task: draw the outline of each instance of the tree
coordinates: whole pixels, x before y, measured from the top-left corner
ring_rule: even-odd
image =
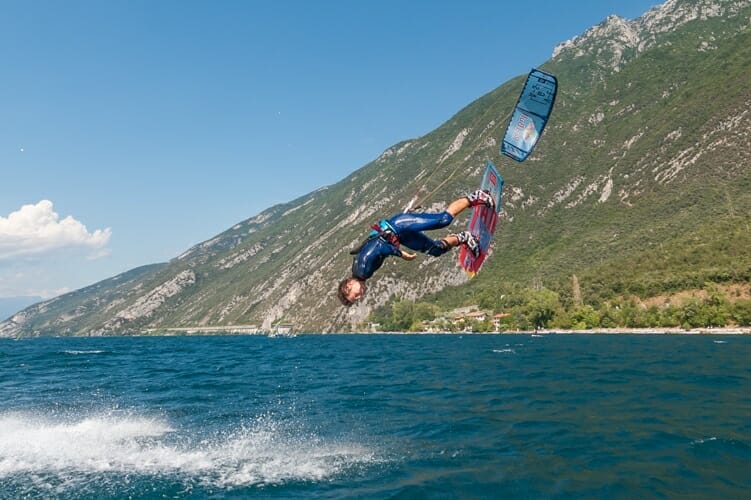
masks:
[[[578,278],[575,274],[572,277],[572,291],[573,301],[576,306],[582,305],[582,299],[580,286]]]
[[[600,319],[598,314],[591,305],[585,305],[574,310],[571,316],[573,324],[573,328],[578,329],[592,329],[600,326]]]
[[[751,326],[751,300],[741,300],[732,305],[731,316],[736,323],[740,326]]]
[[[619,316],[618,311],[608,304],[604,304],[602,309],[600,311],[600,326],[606,328],[614,328],[619,326]]]
[[[684,303],[680,310],[681,327],[684,329],[690,329],[696,327],[705,326],[705,320],[702,314],[700,301],[694,297],[693,297]]]
[[[549,289],[542,288],[539,290],[531,291],[527,302],[524,307],[524,313],[527,318],[535,330],[542,328],[546,328],[551,321],[555,316],[556,312],[561,309],[557,294]]]

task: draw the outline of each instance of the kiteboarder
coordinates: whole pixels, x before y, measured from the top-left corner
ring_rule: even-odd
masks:
[[[380,268],[387,256],[397,256],[409,261],[415,259],[417,255],[401,249],[402,245],[412,250],[437,257],[460,245],[464,245],[476,255],[479,251],[479,242],[475,236],[468,231],[452,234],[440,240],[434,240],[425,235],[423,231],[447,227],[459,213],[468,208],[483,204],[489,207],[494,207],[494,200],[490,194],[480,189],[450,203],[447,209],[440,213],[401,213],[375,224],[367,240],[358,248],[350,253],[354,255],[351,277],[341,281],[338,287],[338,297],[342,304],[348,307],[363,297],[366,291],[366,281]]]

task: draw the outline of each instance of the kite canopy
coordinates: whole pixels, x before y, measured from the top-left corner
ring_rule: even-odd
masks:
[[[531,153],[539,139],[548,120],[552,110],[557,92],[557,78],[553,75],[533,68],[529,74],[508,125],[501,147],[501,153],[519,162],[524,161]]]

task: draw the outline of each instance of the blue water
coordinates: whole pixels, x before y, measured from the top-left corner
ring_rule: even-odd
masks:
[[[60,338],[0,342],[0,498],[244,498],[249,496],[315,498],[593,498],[676,497],[741,498],[751,493],[751,336],[527,335],[302,335],[295,338],[236,337]]]

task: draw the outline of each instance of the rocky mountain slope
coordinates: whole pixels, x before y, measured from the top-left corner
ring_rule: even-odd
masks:
[[[15,297],[0,298],[0,317],[5,318],[22,309],[28,306],[41,301],[43,297],[33,296],[21,296]]]
[[[574,273],[579,276],[585,295],[626,290],[643,292],[710,281],[748,280],[751,275],[751,47],[751,0],[670,0],[631,21],[612,16],[575,38],[557,46],[543,69],[557,74],[561,85],[554,115],[534,155],[522,165],[499,157],[498,148],[508,117],[520,90],[523,76],[513,79],[467,106],[432,133],[397,144],[340,182],[265,211],[192,248],[170,262],[141,268],[25,309],[0,324],[0,336],[128,334],[148,328],[244,324],[270,325],[283,319],[302,331],[348,331],[392,296],[410,300],[427,297],[457,304],[471,302],[472,291],[497,287],[498,283],[541,281],[562,289]],[[495,162],[507,182],[504,213],[493,252],[481,274],[469,283],[452,257],[388,262],[372,281],[366,301],[346,311],[338,305],[334,291],[337,282],[348,275],[351,259],[347,252],[365,236],[370,224],[403,208],[421,186],[424,193],[447,181],[429,201],[427,210],[443,210],[447,202],[473,188],[487,159]],[[448,230],[459,230],[466,222],[460,219]]]

